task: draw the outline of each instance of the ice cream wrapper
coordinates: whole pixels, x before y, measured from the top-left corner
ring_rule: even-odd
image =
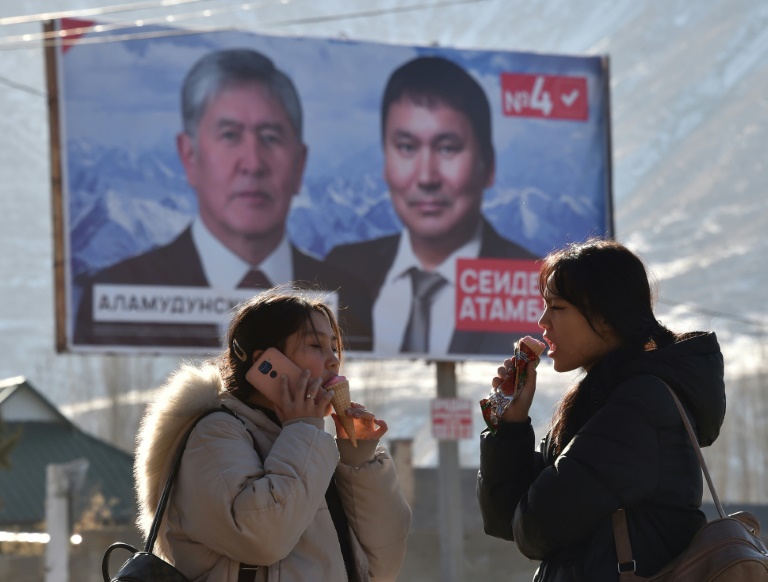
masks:
[[[545,350],[545,344],[529,336],[527,336],[516,343],[513,358],[515,367],[510,371],[510,376],[506,381],[496,388],[492,389],[488,397],[480,401],[482,415],[491,433],[495,434],[502,415],[506,412],[525,384],[528,374],[528,363],[533,361],[535,367],[539,365],[541,353]]]

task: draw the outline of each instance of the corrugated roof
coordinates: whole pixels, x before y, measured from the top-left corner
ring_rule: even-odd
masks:
[[[79,518],[81,511],[89,506],[92,496],[100,492],[107,502],[116,502],[111,509],[112,520],[121,523],[131,522],[135,515],[135,501],[133,485],[133,456],[109,444],[83,432],[62,415],[27,382],[21,377],[18,385],[6,384],[1,391],[3,398],[0,402],[0,410],[12,393],[28,389],[37,397],[40,406],[54,409],[57,421],[51,422],[6,420],[3,425],[5,434],[20,433],[20,437],[9,453],[10,469],[0,469],[0,526],[21,526],[31,528],[45,520],[46,467],[50,464],[66,464],[83,458],[89,463],[81,493],[84,499],[74,504],[75,520]]]
[[[9,455],[11,470],[0,470],[0,499],[3,505],[0,509],[0,524],[31,526],[45,520],[45,502],[46,468],[50,463],[62,464],[81,459],[86,459],[89,463],[82,492],[85,507],[93,495],[100,492],[109,503],[113,499],[116,503],[111,510],[112,518],[118,522],[131,522],[135,513],[132,468],[133,460],[132,456],[79,430],[75,426],[49,423],[30,422],[26,423],[9,423],[5,425],[9,432],[21,431],[21,436]],[[82,505],[74,507],[84,509]]]

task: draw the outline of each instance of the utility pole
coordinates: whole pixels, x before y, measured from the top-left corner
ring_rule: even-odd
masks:
[[[462,499],[460,481],[459,440],[438,440],[438,516],[440,547],[440,581],[445,582],[460,582],[464,580],[463,571],[464,554],[463,539]],[[457,398],[457,388],[455,362],[437,362],[437,390],[438,398]]]

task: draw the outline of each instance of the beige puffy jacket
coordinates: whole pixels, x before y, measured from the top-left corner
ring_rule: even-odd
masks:
[[[375,441],[359,441],[356,449],[346,440],[337,441],[323,429],[322,419],[312,423],[301,420],[287,423],[281,429],[258,410],[254,410],[223,391],[220,375],[215,366],[183,366],[159,389],[142,422],[138,438],[135,471],[140,514],[139,526],[146,537],[175,451],[186,429],[201,412],[225,405],[241,419],[223,413],[210,415],[200,422],[190,436],[155,549],[193,581],[236,582],[240,563],[262,565],[255,580],[272,582],[343,581],[347,579],[337,534],[324,497],[333,476],[348,520],[355,563],[354,581],[395,580],[404,558],[412,513],[401,492],[390,455]],[[256,448],[247,429],[255,436]]]

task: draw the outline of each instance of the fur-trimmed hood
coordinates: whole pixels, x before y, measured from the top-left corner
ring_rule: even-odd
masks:
[[[219,369],[214,365],[209,364],[198,366],[186,363],[170,376],[164,385],[158,388],[142,419],[138,433],[134,472],[139,510],[137,525],[145,538],[150,531],[156,508],[171,467],[171,463],[181,438],[194,420],[205,411],[219,407],[224,399],[224,387]]]

